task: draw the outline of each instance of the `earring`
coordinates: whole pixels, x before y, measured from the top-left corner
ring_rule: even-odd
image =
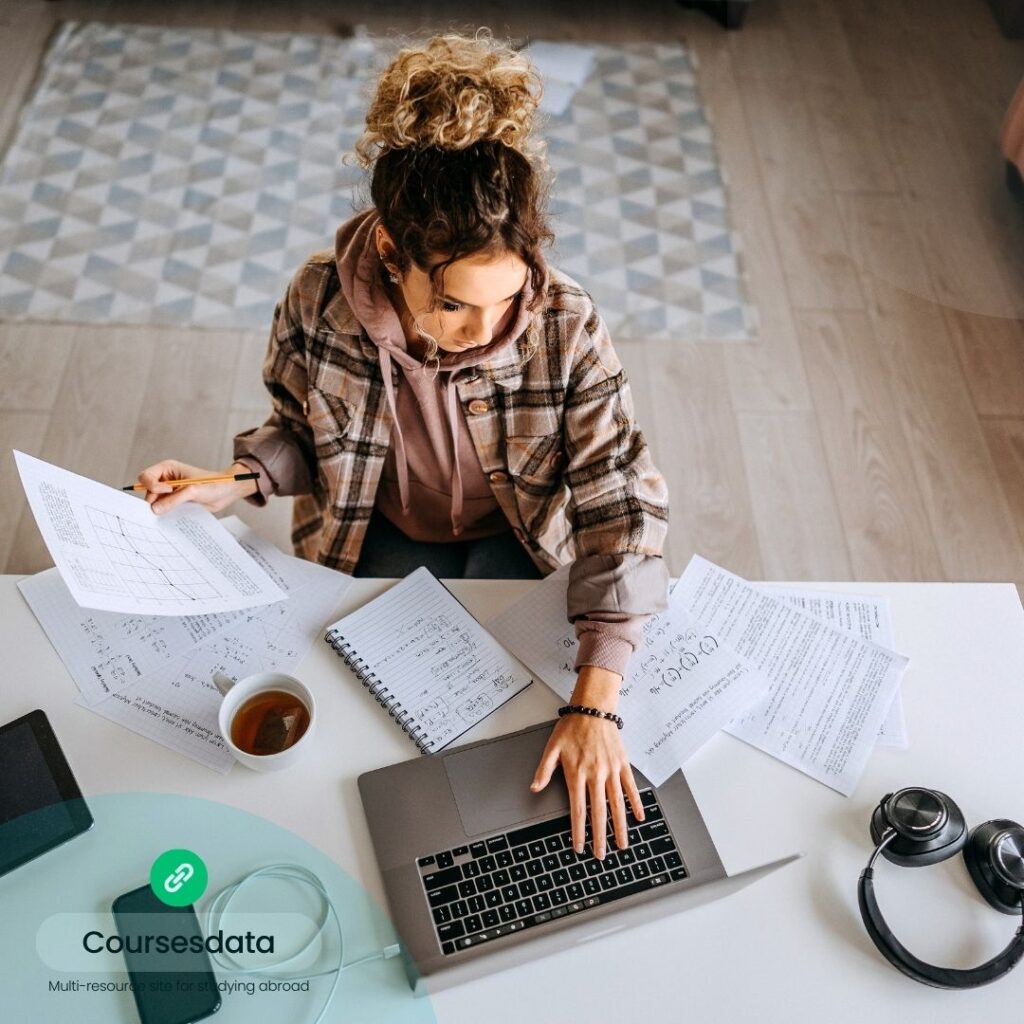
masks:
[[[388,280],[393,284],[398,284],[398,278],[394,270],[385,263],[384,253],[378,252],[379,257],[386,270],[388,270]]]

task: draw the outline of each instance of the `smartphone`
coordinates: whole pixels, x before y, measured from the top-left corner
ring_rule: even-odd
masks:
[[[117,897],[112,907],[141,1024],[192,1024],[214,1014],[221,1006],[220,993],[197,917],[192,906],[171,907],[159,900],[147,885]]]

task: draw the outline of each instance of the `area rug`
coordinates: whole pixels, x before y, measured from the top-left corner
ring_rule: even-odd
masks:
[[[0,168],[0,315],[3,319],[264,329],[290,276],[311,252],[331,246],[337,225],[368,202],[363,172],[340,161],[358,139],[372,84],[395,40],[67,21],[54,35]],[[730,220],[713,134],[699,96],[693,60],[681,44],[633,43],[615,46],[588,43],[594,56],[591,72],[563,112],[540,122],[556,178],[550,209],[558,241],[547,258],[589,290],[614,339],[745,341],[756,335],[756,315],[748,299],[740,242]]]

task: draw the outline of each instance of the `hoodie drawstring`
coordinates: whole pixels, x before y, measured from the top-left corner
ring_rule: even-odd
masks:
[[[404,439],[398,419],[394,387],[392,379],[391,357],[389,351],[381,345],[378,349],[380,365],[387,398],[392,415],[398,477],[399,491],[403,513],[409,513],[408,482],[408,466],[405,452]]]
[[[451,510],[452,533],[456,536],[462,533],[463,486],[460,463],[458,455],[459,421],[456,389],[453,382],[452,374],[448,374],[445,385],[446,401],[452,444],[452,460],[451,495],[452,499]]]

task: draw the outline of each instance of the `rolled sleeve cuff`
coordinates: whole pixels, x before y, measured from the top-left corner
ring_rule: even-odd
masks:
[[[245,501],[257,507],[262,507],[266,505],[269,497],[273,492],[273,483],[266,469],[260,461],[251,456],[235,457],[235,462],[245,466],[252,472],[260,473],[257,482],[257,490],[254,494],[246,496]]]
[[[580,628],[593,624],[580,621],[576,624],[579,643],[574,669],[578,671],[584,665],[594,666],[614,672],[625,678],[629,662],[634,649],[629,640],[621,636],[592,629]]]

